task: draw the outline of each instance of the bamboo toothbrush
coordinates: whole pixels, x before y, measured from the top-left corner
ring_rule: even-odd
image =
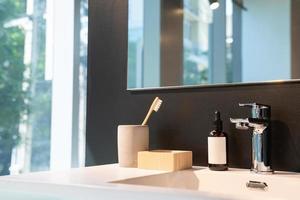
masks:
[[[162,103],[162,100],[157,97],[156,97],[152,103],[152,105],[151,105],[149,110],[142,124],[142,125],[146,125],[148,120],[154,110],[156,113],[159,109]]]

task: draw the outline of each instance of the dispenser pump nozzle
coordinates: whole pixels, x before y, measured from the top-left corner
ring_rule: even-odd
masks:
[[[215,130],[219,132],[222,132],[223,128],[223,124],[221,119],[220,112],[219,111],[215,111],[215,121],[214,119]]]

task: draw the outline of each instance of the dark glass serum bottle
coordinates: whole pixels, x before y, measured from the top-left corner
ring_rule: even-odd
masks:
[[[209,136],[208,137],[208,165],[210,170],[219,171],[224,171],[228,169],[227,155],[227,135],[223,130],[223,126],[219,111],[215,112],[214,126],[214,130],[210,132]]]

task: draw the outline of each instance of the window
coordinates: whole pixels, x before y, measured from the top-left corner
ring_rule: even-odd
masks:
[[[54,0],[2,0],[0,4],[0,175],[64,168],[83,165],[84,155],[85,110],[87,43],[87,0],[68,0],[64,1]],[[64,162],[58,165],[53,163],[61,163],[59,159]],[[56,152],[64,152],[61,156]],[[59,121],[63,118],[63,122]]]

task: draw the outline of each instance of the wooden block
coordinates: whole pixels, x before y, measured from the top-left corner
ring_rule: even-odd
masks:
[[[192,167],[192,151],[167,150],[154,150],[152,151],[142,151],[138,152],[138,168],[145,169],[155,170],[172,171],[176,171],[186,169],[188,169]]]

